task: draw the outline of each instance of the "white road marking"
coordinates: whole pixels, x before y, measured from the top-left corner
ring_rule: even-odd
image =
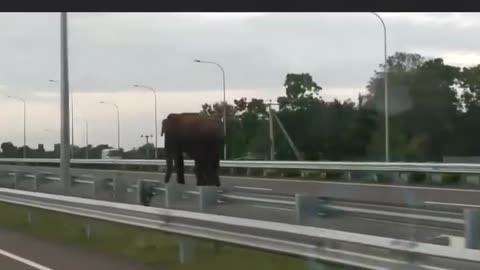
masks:
[[[235,195],[222,195],[222,197],[230,199],[247,201],[254,202],[271,203],[276,204],[291,205],[295,205],[295,203],[294,201],[290,201],[271,199],[263,198],[251,197]]]
[[[417,212],[431,213],[440,214],[447,214],[452,215],[459,216],[463,217],[463,213],[455,213],[438,210],[425,209],[410,207],[405,207],[386,205],[388,206],[382,205],[380,206],[383,208],[388,209],[409,210],[414,210]],[[374,206],[379,206],[374,204],[370,203],[346,202],[348,203],[342,203],[344,204],[356,206],[365,206],[365,208],[368,208]],[[342,206],[342,204],[338,204],[336,205]]]
[[[378,210],[365,209],[352,207],[340,206],[329,206],[330,208],[342,210],[349,212],[360,213],[370,214],[374,214],[382,216],[388,216],[406,218],[413,219],[417,219],[430,221],[434,221],[451,223],[460,224],[464,224],[464,220],[456,218],[439,217],[433,216],[429,216],[417,214],[401,213],[393,212]]]
[[[234,186],[234,188],[240,189],[255,190],[267,191],[271,191],[274,189],[268,188],[262,188],[256,187],[240,186]]]
[[[317,184],[319,185],[323,184],[346,185],[355,186],[378,187],[396,188],[407,189],[430,190],[447,191],[451,191],[480,193],[480,190],[464,189],[443,188],[437,187],[431,187],[409,186],[405,185],[385,184],[374,184],[364,183],[342,182],[337,181],[309,180],[282,179],[274,178],[262,178],[260,177],[256,178],[250,177],[228,176],[221,176],[221,178],[226,179],[240,180],[242,179],[246,180],[263,181],[286,182],[301,183]]]
[[[449,191],[463,192],[476,193],[480,193],[480,189],[477,190],[473,189],[456,189],[452,188],[432,187],[410,186],[406,185],[388,184],[359,183],[349,182],[332,181],[316,180],[287,179],[273,178],[253,177],[231,176],[227,176],[223,175],[219,178],[226,180],[242,180],[265,181],[282,182],[303,183],[316,184],[320,185],[322,184],[345,185],[355,186],[376,187],[397,188],[401,189],[424,190]],[[144,172],[144,174],[151,174],[152,176],[165,175],[162,172],[158,173]],[[196,176],[192,174],[185,174],[185,176],[191,178]]]
[[[480,208],[480,205],[465,204],[455,203],[440,202],[430,201],[424,201],[425,204],[443,205],[454,206],[467,207],[471,207]]]
[[[254,207],[260,208],[271,209],[275,210],[290,211],[294,211],[296,210],[285,208],[271,206],[257,205],[251,205]]]
[[[29,266],[38,270],[53,270],[53,269],[39,264],[27,259],[21,257],[6,251],[0,249],[0,255],[2,255],[9,258],[24,264]]]

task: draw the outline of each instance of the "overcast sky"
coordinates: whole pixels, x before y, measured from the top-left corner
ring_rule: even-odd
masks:
[[[219,62],[225,69],[228,101],[244,96],[269,99],[284,94],[283,83],[287,73],[309,72],[322,88],[322,95],[325,100],[353,98],[355,102],[359,92],[364,92],[368,80],[383,61],[383,29],[380,20],[370,13],[124,13],[69,13],[69,27],[70,80],[75,102],[75,145],[85,145],[85,119],[89,121],[89,140],[91,144],[107,143],[116,146],[116,115],[113,107],[99,104],[100,100],[117,103],[120,108],[121,120],[121,146],[128,149],[141,145],[144,141],[139,135],[154,133],[153,94],[146,90],[131,87],[134,83],[154,87],[158,92],[159,120],[171,112],[198,111],[203,103],[220,101],[222,97],[221,72],[215,65],[193,63],[195,58]],[[27,142],[31,147],[43,142],[49,150],[59,139],[59,84],[47,81],[60,79],[59,13],[0,13],[0,23],[3,27],[0,36],[0,91],[6,96],[0,96],[2,130],[0,141],[11,141],[18,145],[22,144],[23,125],[22,118],[22,105],[19,101],[6,98],[7,94],[27,98]],[[387,26],[389,55],[397,51],[416,52],[428,57],[443,57],[447,63],[460,66],[468,66],[480,63],[480,17],[475,13],[380,13]],[[163,146],[163,138],[159,136],[159,145]]]

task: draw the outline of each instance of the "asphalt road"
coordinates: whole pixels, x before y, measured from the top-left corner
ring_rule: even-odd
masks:
[[[121,270],[155,270],[120,257],[114,257],[93,252],[63,244],[45,241],[15,232],[0,229],[0,269],[11,270],[102,270],[110,269]]]
[[[295,193],[308,193],[337,199],[350,200],[360,202],[369,202],[410,206],[421,206],[429,203],[436,202],[455,204],[461,204],[476,205],[480,208],[480,190],[476,189],[447,188],[437,187],[427,187],[396,185],[345,182],[293,180],[258,178],[234,177],[224,176],[222,179],[222,188],[238,190],[251,190],[253,191],[273,194],[292,195]]]

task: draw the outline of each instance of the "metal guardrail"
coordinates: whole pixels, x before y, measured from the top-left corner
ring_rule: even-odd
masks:
[[[347,171],[362,171],[385,172],[417,172],[440,173],[455,173],[480,174],[480,164],[458,163],[420,163],[398,162],[340,162],[318,161],[246,161],[220,160],[220,166],[226,168],[249,168],[272,169],[312,170]],[[146,160],[124,159],[72,159],[71,164],[94,164],[117,165],[159,166],[166,166],[165,160]],[[59,159],[31,159],[9,158],[0,158],[0,164],[11,163],[27,164],[36,163],[59,163]],[[194,160],[185,160],[185,166],[194,166]]]
[[[334,205],[314,195],[300,194],[296,197],[291,195],[274,198],[255,193],[239,194],[227,192],[220,192],[221,190],[204,188],[200,191],[188,190],[175,185],[164,185],[160,174],[156,173],[127,172],[103,170],[72,169],[72,174],[74,187],[83,186],[87,188],[79,191],[74,188],[72,195],[97,199],[102,199],[100,193],[108,192],[112,194],[109,198],[123,203],[127,193],[135,193],[134,204],[141,204],[141,189],[147,185],[151,185],[157,194],[166,194],[164,205],[168,206],[175,204],[179,197],[185,194],[201,197],[199,203],[201,211],[209,207],[209,204],[224,203],[225,201],[244,202],[251,204],[255,203],[285,207],[297,212],[297,222],[304,220],[303,216],[312,217],[325,216],[325,213],[334,211],[343,213],[364,214],[383,218],[398,219],[421,222],[428,222],[462,229],[465,223],[463,219],[459,218],[436,217],[431,215],[402,213],[387,210],[369,209],[348,206]],[[25,188],[36,191],[63,193],[62,184],[58,176],[58,168],[41,167],[42,171],[37,169],[40,167],[28,166],[18,166],[0,165],[0,172],[9,176],[10,180],[0,177],[3,183],[10,181],[13,188]],[[305,209],[317,207],[310,212]],[[303,206],[296,208],[299,204]]]
[[[148,207],[88,199],[0,188],[0,201],[8,203],[53,211],[108,221],[116,223],[126,224],[179,234],[230,243],[332,262],[364,269],[479,269],[480,265],[480,251],[465,249],[455,249],[450,247],[360,234],[313,227],[208,214],[177,210]],[[200,195],[205,190],[200,188]]]
[[[181,196],[182,193],[187,193],[196,197],[195,201],[198,205],[198,211],[207,213],[210,208],[218,204],[221,199],[248,201],[257,203],[278,204],[295,208],[296,221],[301,227],[288,227],[297,230],[308,230],[313,227],[308,226],[313,219],[318,219],[320,213],[333,209],[344,211],[365,213],[378,215],[398,217],[398,216],[441,223],[465,226],[472,229],[478,220],[478,213],[470,216],[469,220],[432,217],[423,215],[407,215],[398,213],[338,206],[332,206],[313,195],[305,194],[296,194],[293,200],[266,199],[259,197],[219,193],[216,187],[202,187],[192,191],[185,191],[173,182],[167,185],[162,185],[160,179],[160,174],[136,172],[81,169],[72,169],[73,182],[81,192],[75,192],[71,195],[120,202],[124,202],[128,188],[135,192],[135,203],[140,204],[140,194],[143,184],[155,184],[160,185],[154,189],[158,192],[163,192],[166,208],[171,208]],[[0,173],[6,175],[14,188],[24,188],[28,184],[33,191],[47,192],[47,187],[61,187],[62,183],[58,177],[58,168],[47,167],[0,165]],[[326,237],[326,239],[316,239],[311,248],[318,250],[318,243],[323,243],[321,256],[317,253],[307,252],[312,255],[306,257],[327,259],[336,262],[340,253],[351,252],[352,242],[343,242],[339,239]],[[256,232],[249,232],[243,240],[228,238],[235,243],[241,243],[248,246],[267,247],[271,250],[282,251],[277,249],[284,244],[264,244],[258,246],[253,244],[252,234],[258,233],[262,236],[274,233],[275,229],[269,230],[265,226],[252,229]],[[298,255],[304,254],[298,250],[311,242],[314,238],[303,237],[281,234],[271,238],[289,241],[287,249],[296,249],[287,252]],[[364,250],[371,248],[368,241],[362,244],[363,240],[353,243],[355,256],[350,254],[344,264],[358,266],[364,264]],[[38,193],[34,193],[35,201],[27,205],[37,207],[44,205],[45,201],[41,202],[39,200],[49,200],[59,198],[68,199],[72,207],[78,208],[78,198]],[[106,207],[113,203],[116,209],[133,210],[141,209],[155,212],[154,208],[145,208],[135,205],[116,204],[112,202],[95,200],[89,201],[92,205]],[[426,261],[430,262],[432,257],[440,257],[445,260],[444,256],[418,253],[413,247],[427,244],[397,240],[390,240],[393,242],[408,243],[413,246],[409,252],[402,251],[403,256],[408,259],[407,253],[412,252],[417,256],[427,256]],[[8,202],[23,200],[25,196],[34,196],[26,191],[0,189],[8,194]],[[382,261],[384,254],[369,263],[367,269],[398,269],[390,267],[392,262]],[[238,219],[251,224],[270,224],[275,227],[279,224],[287,225],[288,224],[272,222],[260,223],[265,221],[245,219]],[[135,223],[141,227],[139,219],[146,224],[152,224],[158,221],[147,220],[130,217],[130,221],[135,218]],[[465,232],[466,239],[472,238],[467,234],[476,234],[468,228]],[[331,255],[333,246],[336,252],[335,256],[325,257],[326,252]],[[387,249],[389,253],[397,250],[392,249],[382,246],[383,252]],[[119,216],[115,213],[103,214],[105,217]],[[184,212],[193,217],[199,212]],[[368,256],[377,256],[376,250],[372,255],[370,251],[366,252]],[[222,217],[214,215],[216,219],[228,219],[231,217]],[[205,220],[190,220],[194,223],[205,222]],[[206,226],[195,230],[204,230],[210,227]],[[456,266],[447,269],[463,269]],[[335,232],[341,236],[346,232]],[[64,190],[59,188],[56,193],[60,193]],[[48,190],[48,192],[55,192],[55,188]],[[296,239],[292,245],[290,238]],[[372,239],[378,239],[373,236],[366,236]],[[463,257],[458,257],[462,264]],[[217,237],[212,239],[224,241]],[[145,212],[140,211],[133,216]],[[405,265],[405,261],[398,260],[400,262]],[[228,234],[233,232],[228,231],[223,233]],[[375,244],[373,249],[379,249]],[[449,256],[446,261],[452,260]],[[171,216],[167,218],[180,218]],[[437,264],[443,266],[444,262]],[[464,269],[475,269],[468,267]],[[119,220],[109,220],[119,222]],[[188,234],[188,230],[183,233]],[[174,212],[178,210],[169,210]],[[471,250],[463,249],[469,252]],[[318,228],[314,229],[323,230]]]

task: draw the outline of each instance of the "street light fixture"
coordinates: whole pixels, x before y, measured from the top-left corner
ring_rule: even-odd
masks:
[[[154,96],[155,118],[154,116],[155,126],[155,141],[154,158],[157,159],[158,157],[157,151],[158,145],[158,129],[157,110],[157,97],[156,92],[154,88],[149,86],[144,86],[136,84],[132,86],[134,87],[143,88],[151,90],[153,92]]]
[[[227,107],[226,99],[225,80],[225,72],[223,67],[219,64],[215,62],[209,61],[207,61],[196,59],[193,61],[196,63],[212,64],[215,65],[220,68],[221,72],[222,70],[223,88],[223,118],[224,134],[226,137],[226,105]],[[227,151],[226,142],[224,145],[224,158],[226,161],[227,157]]]
[[[23,158],[26,158],[27,156],[27,151],[26,146],[27,148],[26,141],[26,100],[22,98],[14,96],[6,96],[9,98],[15,99],[20,101],[23,102],[23,145],[24,143],[23,150]]]
[[[383,27],[384,33],[384,85],[385,91],[384,95],[385,111],[385,161],[389,163],[389,123],[388,96],[388,76],[387,55],[387,33],[386,26],[383,20],[380,15],[375,12],[372,12],[380,21]]]
[[[100,101],[101,104],[111,105],[115,107],[116,108],[117,116],[117,148],[120,149],[120,119],[119,108],[117,104],[113,103],[109,103],[104,101]]]

